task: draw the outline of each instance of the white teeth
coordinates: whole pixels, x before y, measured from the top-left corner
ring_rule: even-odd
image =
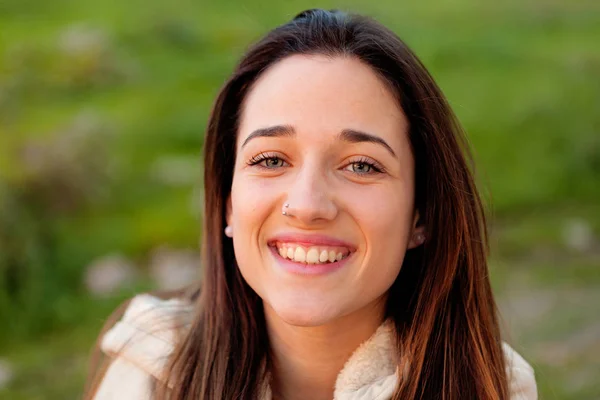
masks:
[[[336,252],[332,250],[328,252],[328,258],[329,262],[334,262],[336,259]]]
[[[297,247],[294,253],[294,261],[299,262],[305,262],[306,260],[306,254],[305,250],[301,247]]]
[[[319,254],[317,249],[313,248],[310,248],[306,255],[306,262],[312,264],[317,263],[319,260]]]
[[[312,247],[306,248],[301,246],[291,245],[282,245],[278,246],[277,250],[280,256],[296,262],[315,264],[331,262],[332,263],[344,259],[347,255],[347,250],[337,249],[319,249],[319,247]]]
[[[319,261],[322,262],[326,262],[328,259],[328,254],[327,250],[322,250],[319,256]]]

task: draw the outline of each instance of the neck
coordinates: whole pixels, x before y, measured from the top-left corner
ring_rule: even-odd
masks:
[[[280,319],[271,307],[265,303],[265,315],[271,348],[272,370],[271,387],[274,399],[279,400],[313,399],[318,400],[332,400],[337,378],[344,365],[359,345],[369,339],[384,320],[383,301],[379,300],[363,309],[320,326],[294,326]]]

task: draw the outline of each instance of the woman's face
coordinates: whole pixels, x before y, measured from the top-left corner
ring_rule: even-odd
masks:
[[[308,326],[322,325],[341,317],[383,305],[388,290],[399,273],[406,250],[419,244],[415,238],[417,214],[414,210],[414,162],[407,134],[408,123],[395,98],[379,77],[366,65],[354,58],[294,55],[282,60],[263,73],[246,97],[237,138],[237,152],[231,195],[228,204],[227,222],[232,227],[235,253],[240,270],[247,283],[264,301],[266,311],[293,325]]]

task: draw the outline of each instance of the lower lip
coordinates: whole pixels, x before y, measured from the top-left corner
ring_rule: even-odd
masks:
[[[279,265],[283,267],[286,271],[296,274],[303,275],[322,275],[331,273],[343,267],[348,261],[352,255],[350,255],[342,260],[331,263],[319,264],[298,263],[282,257],[276,248],[269,246],[270,249]]]

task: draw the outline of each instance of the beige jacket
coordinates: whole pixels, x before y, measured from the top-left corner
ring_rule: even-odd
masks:
[[[115,357],[98,388],[94,400],[145,400],[151,398],[152,377],[164,381],[163,373],[166,359],[174,348],[174,319],[179,316],[192,314],[191,306],[177,299],[164,300],[148,295],[139,295],[132,300],[123,317],[102,339],[101,348],[107,355]],[[391,398],[399,378],[393,357],[392,328],[391,323],[383,323],[375,333],[354,352],[338,376],[335,387],[334,400],[386,400]],[[503,342],[503,348],[507,361],[506,369],[510,379],[511,400],[534,400],[538,398],[533,368],[507,344]],[[262,400],[271,400],[269,389]]]

